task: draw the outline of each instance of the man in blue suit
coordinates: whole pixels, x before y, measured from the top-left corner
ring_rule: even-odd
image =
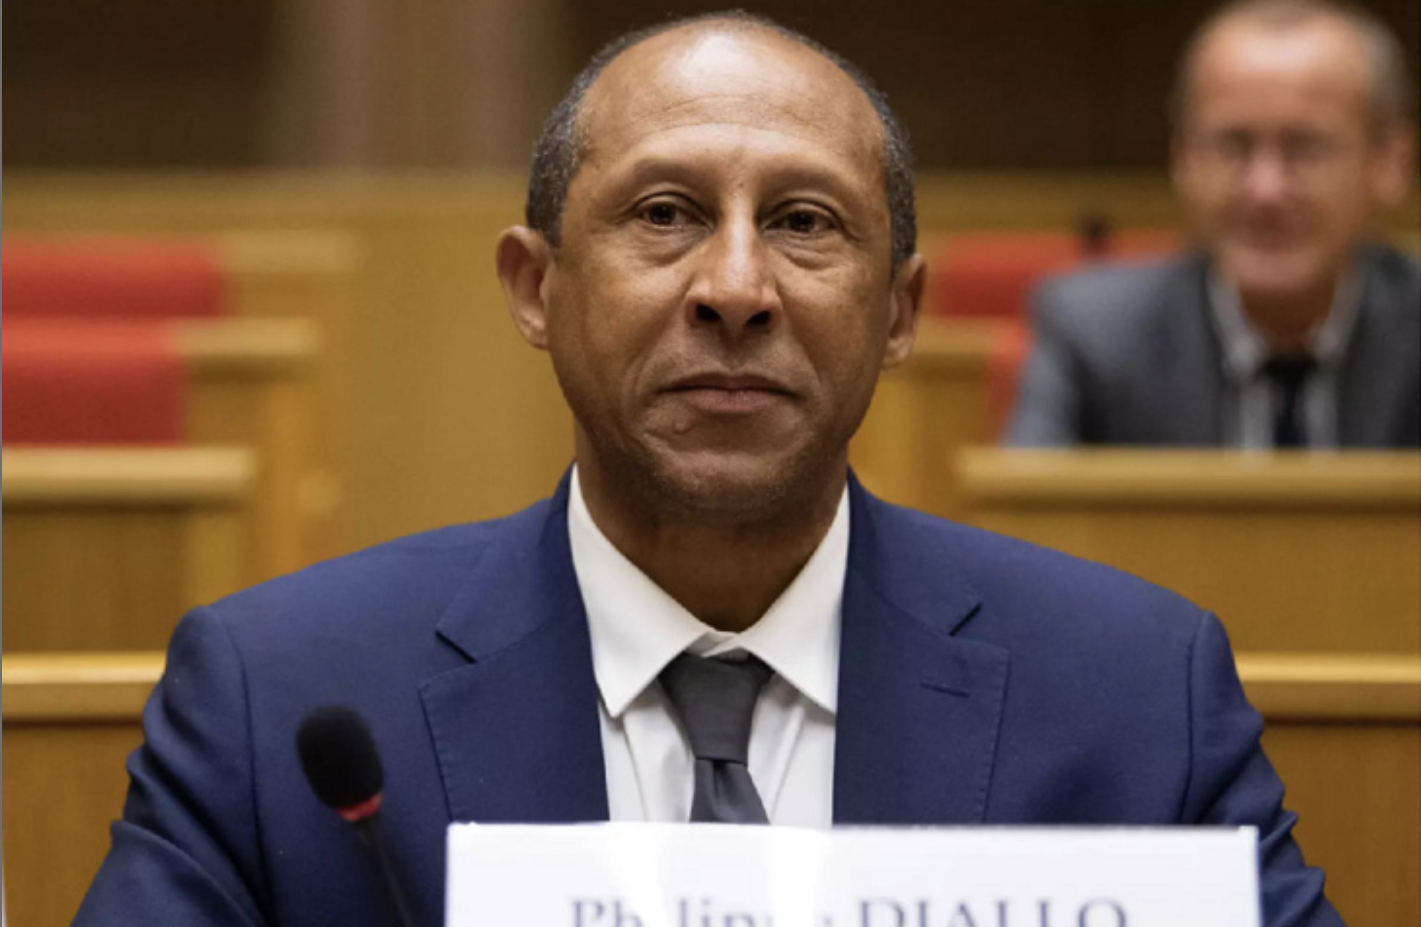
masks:
[[[78,924],[286,925],[386,923],[379,889],[346,828],[307,789],[292,742],[299,720],[316,706],[344,702],[368,717],[388,769],[383,809],[392,857],[424,924],[440,921],[446,826],[453,821],[737,820],[824,827],[833,824],[1113,823],[1254,825],[1260,830],[1263,902],[1269,926],[1340,924],[1292,839],[1280,783],[1259,748],[1260,719],[1244,699],[1220,623],[1176,596],[1109,569],[883,504],[862,491],[847,469],[847,444],[868,405],[879,371],[910,352],[922,288],[906,140],[880,96],[858,72],[807,39],[745,15],[714,15],[628,36],[594,58],[550,120],[535,156],[526,226],[503,234],[496,258],[515,322],[529,343],[548,351],[576,421],[576,465],[551,499],[501,521],[442,529],[321,565],[192,612],[174,635],[167,670],[145,713],[146,744],[132,757],[130,798]],[[706,716],[722,739],[708,748]]]

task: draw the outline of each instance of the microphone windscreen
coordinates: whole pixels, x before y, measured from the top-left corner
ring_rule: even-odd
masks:
[[[329,706],[312,711],[302,722],[297,733],[297,750],[307,778],[317,797],[325,804],[337,810],[352,808],[377,796],[383,788],[383,769],[372,735],[363,718],[352,709],[342,706]]]

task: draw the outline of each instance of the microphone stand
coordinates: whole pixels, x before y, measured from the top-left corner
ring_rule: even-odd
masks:
[[[377,865],[394,906],[400,927],[417,927],[408,901],[396,876],[390,856],[378,813],[374,813],[351,822],[359,839],[364,844]]]

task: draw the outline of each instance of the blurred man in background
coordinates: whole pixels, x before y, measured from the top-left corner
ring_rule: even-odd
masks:
[[[1368,239],[1375,212],[1404,198],[1413,168],[1414,138],[1409,84],[1401,46],[1373,15],[1324,0],[1245,0],[1226,6],[1204,24],[1185,48],[1174,103],[1173,176],[1203,249],[1166,264],[1089,270],[1050,281],[1040,289],[1034,309],[1034,340],[1006,440],[1017,445],[1125,444],[1266,447],[1415,447],[1421,444],[1421,268],[1416,260]]]

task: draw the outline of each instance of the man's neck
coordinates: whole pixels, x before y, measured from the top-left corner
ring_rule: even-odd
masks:
[[[809,561],[833,522],[845,486],[842,479],[807,498],[801,496],[770,511],[725,517],[691,511],[669,517],[664,511],[653,516],[634,500],[623,498],[586,465],[579,462],[580,485],[590,516],[605,536],[632,563],[697,618],[716,629],[736,633],[744,630],[759,620]]]
[[[1271,352],[1277,354],[1308,350],[1311,336],[1326,320],[1333,307],[1338,280],[1334,277],[1309,288],[1286,294],[1239,292],[1240,306],[1252,325],[1267,342]]]

